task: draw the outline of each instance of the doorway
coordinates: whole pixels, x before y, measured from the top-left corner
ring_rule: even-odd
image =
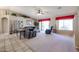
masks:
[[[8,19],[5,17],[4,17],[0,20],[2,20],[2,32],[3,34],[8,32]]]

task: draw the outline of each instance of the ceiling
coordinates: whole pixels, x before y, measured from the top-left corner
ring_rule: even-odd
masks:
[[[58,16],[67,15],[75,14],[77,12],[77,8],[79,7],[73,6],[60,6],[62,7],[58,6],[6,6],[8,7],[4,6],[6,7],[0,7],[0,8],[4,8],[12,10],[17,12],[22,13],[33,18],[38,19],[46,18]],[[40,15],[38,15],[37,10],[40,9],[41,9],[44,14]]]

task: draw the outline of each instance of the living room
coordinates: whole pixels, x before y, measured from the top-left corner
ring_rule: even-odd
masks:
[[[0,43],[1,41],[0,51],[7,52],[26,52],[24,51],[29,52],[58,52],[56,51],[63,52],[76,52],[79,48],[79,39],[78,41],[79,37],[78,35],[79,33],[79,19],[78,21],[79,15],[78,17],[79,13],[79,7],[77,6],[56,6],[58,7],[54,6],[14,6],[16,7],[12,6],[9,7],[7,6],[3,7],[0,7],[0,16],[1,14],[0,19]]]

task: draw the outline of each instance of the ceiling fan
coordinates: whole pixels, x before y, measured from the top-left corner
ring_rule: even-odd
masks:
[[[40,8],[39,10],[37,10],[38,15],[39,14],[43,14],[43,12]]]
[[[48,13],[48,12],[40,8],[36,8],[38,9],[35,9],[37,14],[40,15]]]

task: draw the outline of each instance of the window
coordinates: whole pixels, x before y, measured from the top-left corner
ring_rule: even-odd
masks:
[[[73,30],[73,19],[66,19],[68,20],[64,19],[66,20],[62,19],[64,20],[59,20],[59,30]]]
[[[38,20],[39,22],[39,30],[45,32],[46,29],[49,29],[49,24],[51,19],[49,18],[45,18],[47,19],[42,19]]]

